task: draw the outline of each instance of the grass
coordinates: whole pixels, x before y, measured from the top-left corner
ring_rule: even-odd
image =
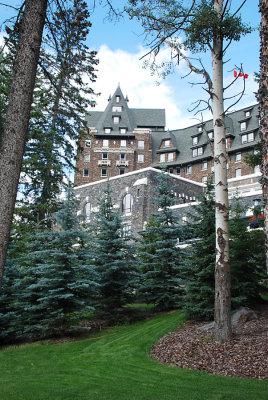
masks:
[[[1,400],[175,400],[239,400],[267,400],[268,382],[215,376],[158,364],[147,356],[151,346],[163,334],[174,329],[182,321],[182,317],[177,313],[170,313],[130,326],[116,327],[84,340],[62,344],[42,343],[7,348],[0,351],[0,364]]]

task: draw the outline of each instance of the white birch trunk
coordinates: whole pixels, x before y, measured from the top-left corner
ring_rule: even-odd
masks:
[[[229,241],[229,233],[228,228],[229,224],[228,201],[227,166],[225,125],[224,120],[223,95],[223,59],[222,51],[223,45],[221,37],[216,37],[213,42],[212,61],[213,91],[212,101],[213,107],[214,141],[214,168],[215,174],[216,234],[216,254],[215,277],[215,312],[214,316],[215,322],[215,330],[217,341],[224,342],[231,337],[231,320],[230,315],[231,311],[230,272]],[[223,0],[214,0],[214,8],[219,15],[222,15],[223,5]]]

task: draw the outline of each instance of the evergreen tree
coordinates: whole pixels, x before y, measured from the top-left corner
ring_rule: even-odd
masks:
[[[98,294],[96,301],[96,310],[98,314],[112,319],[117,318],[122,310],[123,306],[133,299],[133,295],[137,282],[137,270],[135,266],[135,262],[129,242],[123,236],[123,228],[120,213],[114,210],[109,186],[108,185],[100,202],[99,211],[96,216],[93,235],[92,239],[93,243],[93,257],[98,279],[97,281],[99,285]]]
[[[142,284],[140,288],[140,294],[147,302],[155,304],[157,309],[164,310],[171,309],[179,305],[183,291],[181,287],[181,265],[182,261],[180,252],[176,245],[180,230],[179,229],[177,223],[178,222],[170,208],[174,202],[170,192],[169,176],[166,174],[161,174],[158,179],[158,183],[157,190],[159,195],[156,202],[156,206],[161,209],[160,212],[153,214],[146,227],[145,231],[141,232],[141,244],[138,253],[138,260],[140,268],[143,274],[142,279]]]
[[[234,216],[230,222],[230,237],[231,241],[230,245],[231,267],[232,289],[232,304],[234,309],[241,305],[246,306],[253,307],[261,301],[260,295],[261,289],[260,281],[265,278],[265,258],[264,235],[263,230],[252,230],[248,232],[248,225],[246,220],[240,217],[244,210],[238,199],[233,208]]]
[[[183,304],[183,309],[190,317],[204,319],[209,319],[213,318],[214,308],[215,284],[214,278],[215,258],[215,203],[212,183],[208,182],[204,193],[199,200],[199,204],[194,206],[194,212],[190,216],[189,228],[193,231],[193,237],[197,239],[192,243],[189,257],[185,261],[186,295]]]
[[[24,270],[24,278],[21,282],[21,307],[25,324],[24,334],[32,338],[44,337],[66,333],[78,329],[75,322],[88,310],[92,310],[91,306],[96,287],[94,271],[89,266],[90,260],[85,245],[88,239],[85,231],[80,229],[78,216],[76,215],[77,205],[71,191],[68,190],[67,199],[56,215],[56,225],[54,229],[36,233],[31,239],[28,263]]]

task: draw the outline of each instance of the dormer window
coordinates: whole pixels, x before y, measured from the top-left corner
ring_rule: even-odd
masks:
[[[168,161],[173,161],[174,159],[174,153],[168,153]]]
[[[104,133],[111,133],[111,130],[113,129],[109,128],[105,128],[104,131]]]
[[[171,143],[172,142],[168,139],[169,140],[164,140],[164,147],[170,147]]]
[[[197,148],[192,150],[192,156],[195,157],[199,156],[203,154],[203,147],[199,147]]]
[[[252,111],[248,110],[246,111],[245,112],[245,117],[250,117],[251,116],[251,112]]]
[[[116,103],[119,103],[120,101],[120,96],[116,96]]]
[[[215,132],[211,131],[207,133],[209,140],[213,140],[214,138],[214,133]]]
[[[247,128],[247,123],[248,122],[244,121],[240,123],[240,131],[245,131]]]
[[[203,132],[203,127],[201,126],[198,127],[198,132],[201,133]]]
[[[120,133],[122,134],[126,134],[127,133],[127,129],[125,128],[120,128]]]
[[[192,138],[192,143],[193,145],[197,145],[199,141],[199,138],[200,137],[196,136]]]
[[[122,106],[113,106],[112,108],[112,112],[122,112]]]
[[[120,117],[118,116],[113,116],[113,120],[114,124],[119,124]]]
[[[160,162],[165,162],[165,154],[160,154]]]
[[[246,134],[242,135],[242,144],[252,142],[254,141],[254,133],[253,132]]]

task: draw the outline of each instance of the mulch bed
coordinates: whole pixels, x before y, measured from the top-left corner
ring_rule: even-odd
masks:
[[[216,342],[213,330],[205,331],[200,328],[205,324],[190,321],[181,326],[175,331],[166,335],[155,345],[151,348],[151,356],[159,362],[182,368],[204,371],[212,374],[263,380],[268,380],[268,306],[264,306],[256,312],[259,318],[239,324],[233,328],[233,335],[232,339],[223,344]]]

